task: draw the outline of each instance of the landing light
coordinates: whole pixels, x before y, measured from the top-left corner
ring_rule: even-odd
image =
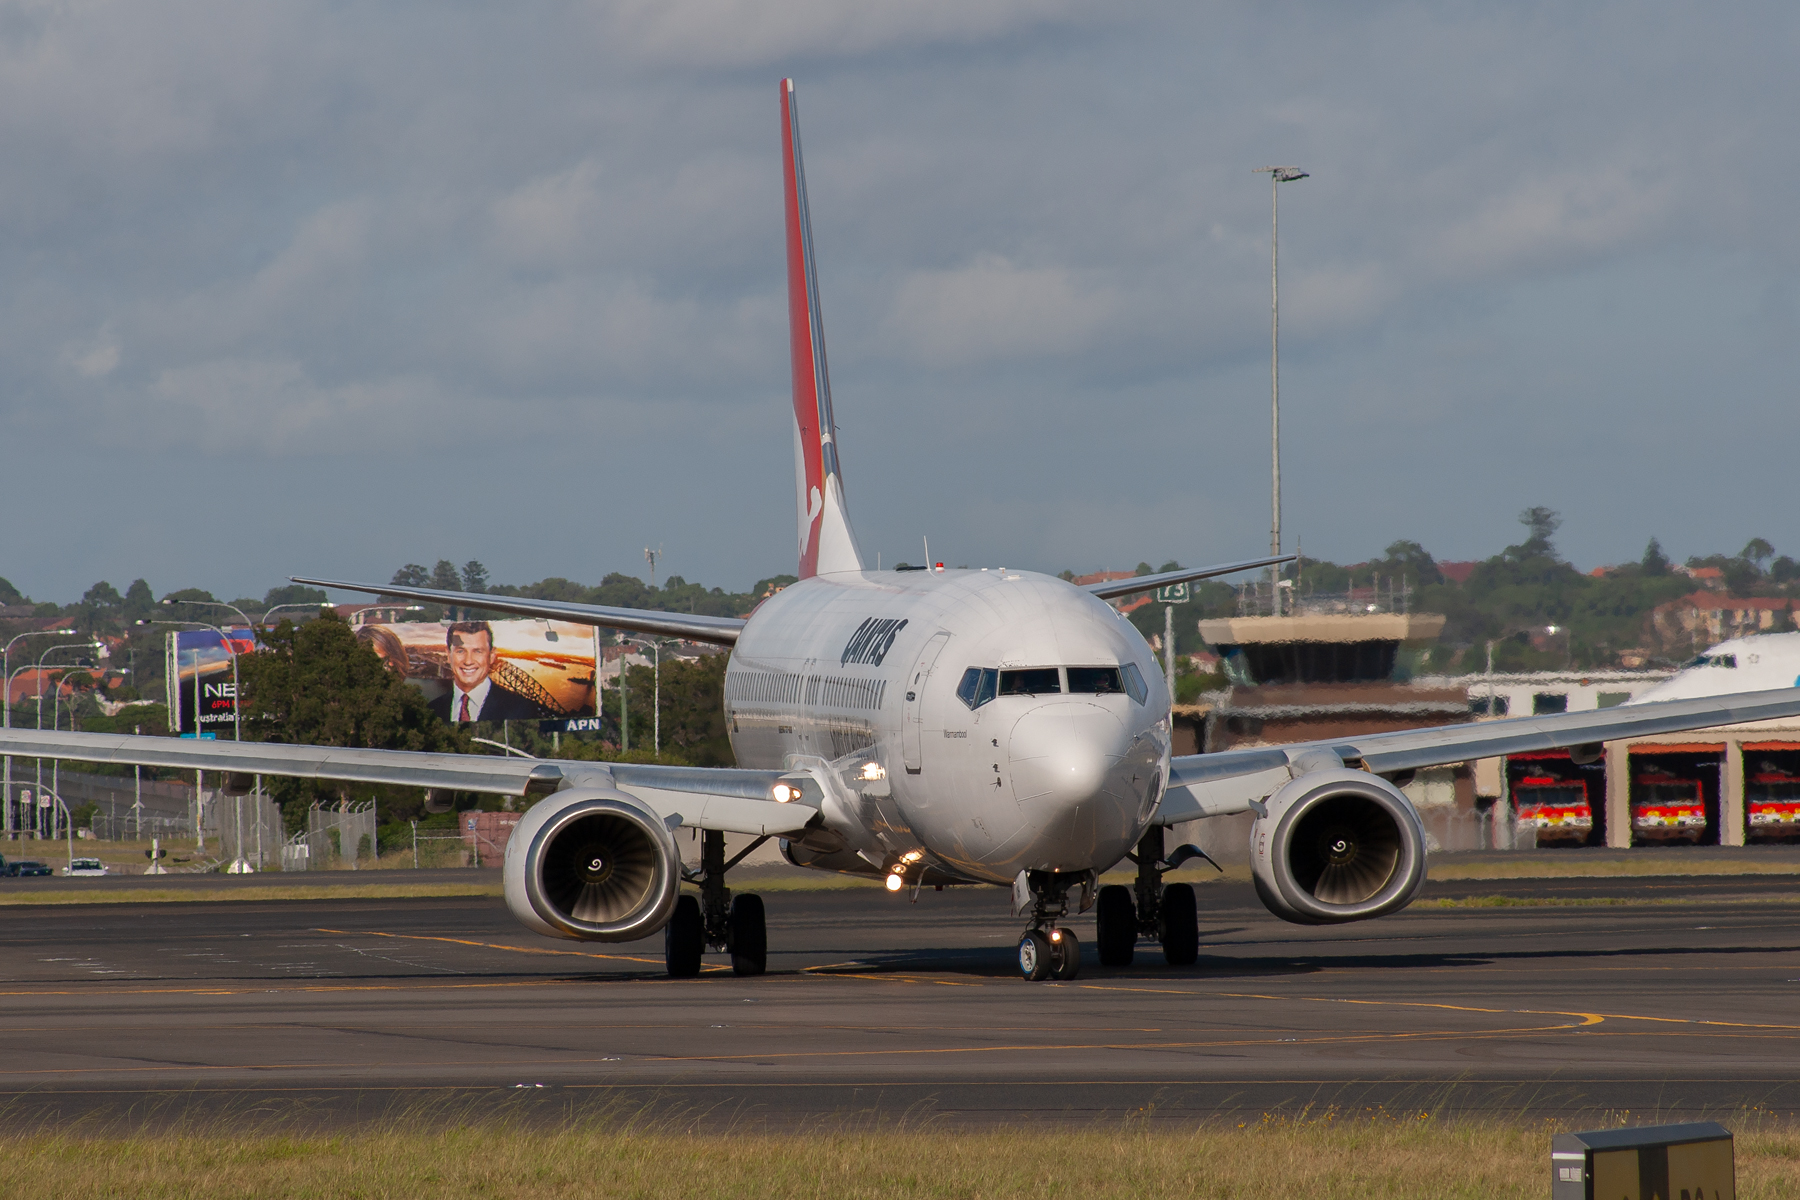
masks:
[[[913,863],[919,861],[922,857],[922,852],[916,850],[908,852],[902,856],[904,862],[909,863]]]
[[[891,892],[899,892],[904,885],[904,881],[901,875],[897,874],[891,874],[887,877],[885,885],[887,890]]]
[[[864,780],[873,781],[883,779],[886,775],[885,770],[880,763],[874,761],[863,764],[861,776]]]
[[[787,803],[797,798],[800,793],[798,789],[786,783],[776,783],[772,790],[773,799],[778,803]]]

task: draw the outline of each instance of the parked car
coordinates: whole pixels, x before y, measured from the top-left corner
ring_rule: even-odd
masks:
[[[50,867],[40,862],[29,860],[24,860],[9,864],[7,875],[15,877],[49,876],[53,873]]]
[[[66,876],[104,876],[108,874],[108,869],[98,858],[75,858],[71,863],[62,873]]]

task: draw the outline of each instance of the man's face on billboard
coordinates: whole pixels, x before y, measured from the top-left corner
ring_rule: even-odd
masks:
[[[470,633],[456,632],[451,635],[449,647],[449,662],[457,687],[466,692],[477,687],[487,678],[493,667],[497,656],[486,633]]]

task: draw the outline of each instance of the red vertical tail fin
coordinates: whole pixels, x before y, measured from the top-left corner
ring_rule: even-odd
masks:
[[[862,570],[860,553],[847,515],[837,453],[827,362],[793,81],[785,78],[781,86],[785,210],[791,361],[799,525],[799,575],[803,578],[818,574]]]

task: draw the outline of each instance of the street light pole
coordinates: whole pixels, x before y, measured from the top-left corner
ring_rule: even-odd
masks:
[[[652,637],[650,643],[653,653],[653,753],[660,759],[660,642]]]
[[[41,702],[43,687],[43,666],[45,661],[51,654],[64,649],[91,649],[99,647],[101,643],[95,641],[77,646],[65,644],[47,648],[36,662],[37,671],[36,708],[36,727],[41,733]],[[36,761],[36,787],[41,794],[42,788],[42,760],[40,756]],[[35,837],[43,819],[33,813],[33,832]],[[53,760],[53,775],[57,773],[60,760]],[[54,822],[53,810],[50,821]]]
[[[312,603],[284,604],[271,607],[262,614],[258,627],[263,628],[268,627],[270,614],[286,609],[300,609],[309,610],[317,614],[328,608],[334,607],[327,602]]]
[[[1280,481],[1278,354],[1279,332],[1278,285],[1278,185],[1308,177],[1308,173],[1292,166],[1269,166],[1255,169],[1255,173],[1268,173],[1271,177],[1272,238],[1271,243],[1271,298],[1272,314],[1271,339],[1272,493],[1271,555],[1279,555],[1281,551],[1281,504]],[[1278,578],[1280,568],[1276,566],[1275,571]]]
[[[6,643],[0,654],[0,677],[5,679],[4,695],[0,695],[0,705],[3,709],[3,728],[10,728],[10,701],[12,674],[10,667],[10,650],[18,641],[35,636],[77,636],[79,631],[72,629],[45,631],[31,631],[17,635]],[[13,814],[12,755],[4,755],[3,767],[0,771],[0,835],[10,840],[14,829]]]
[[[621,650],[619,674],[619,687],[621,714],[621,753],[629,752],[629,729],[627,667],[628,648],[627,635],[620,631],[619,638]]]

